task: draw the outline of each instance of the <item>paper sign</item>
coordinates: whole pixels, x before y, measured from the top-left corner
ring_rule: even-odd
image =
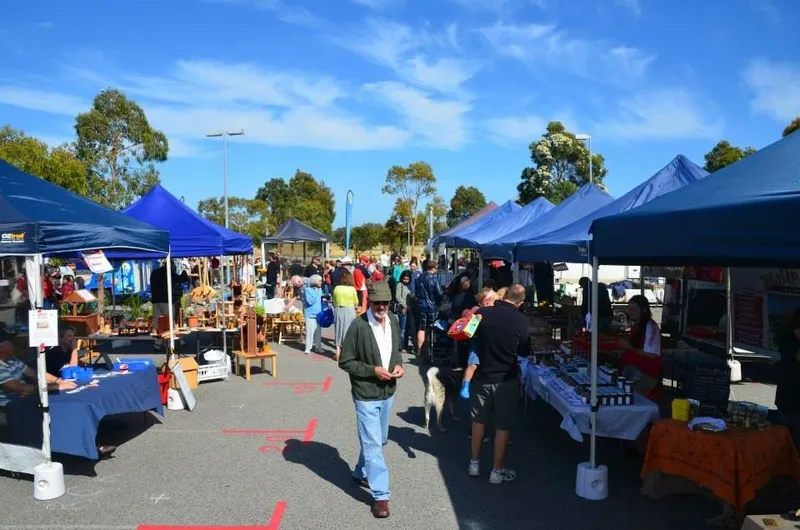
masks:
[[[92,302],[96,301],[96,297],[88,290],[84,289],[80,290],[73,291],[76,293],[82,298],[84,302]]]
[[[81,253],[88,267],[92,273],[99,274],[109,272],[113,270],[113,268],[106,257],[102,250],[86,252]]]
[[[29,312],[29,346],[37,348],[43,345],[46,347],[53,347],[58,345],[58,310],[33,310]]]

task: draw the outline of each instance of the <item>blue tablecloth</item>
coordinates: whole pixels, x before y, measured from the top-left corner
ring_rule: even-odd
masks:
[[[99,385],[94,388],[88,388],[76,393],[51,393],[49,397],[51,416],[51,448],[53,452],[68,454],[93,459],[99,459],[96,443],[97,430],[101,419],[108,415],[154,410],[159,414],[164,414],[158,385],[156,368],[150,366],[147,370],[122,374],[116,373],[99,379]],[[12,400],[7,406],[7,411],[11,443],[35,447],[42,447],[41,415],[38,410],[38,397]],[[95,370],[95,375],[109,374],[103,370]]]

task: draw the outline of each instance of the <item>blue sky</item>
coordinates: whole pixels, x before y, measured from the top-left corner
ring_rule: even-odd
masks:
[[[431,163],[439,180],[439,194],[448,201],[457,185],[477,185],[491,201],[514,199],[521,169],[529,162],[528,143],[540,136],[547,121],[560,118],[573,132],[592,134],[593,149],[605,155],[609,172],[606,182],[613,196],[624,194],[681,152],[702,165],[702,156],[720,139],[760,148],[779,138],[783,127],[800,112],[800,4],[787,0],[596,0],[172,0],[142,0],[134,4],[119,2],[16,2],[0,16],[0,120],[54,144],[72,139],[74,114],[86,109],[101,88],[118,87],[143,106],[152,124],[169,135],[171,159],[161,167],[163,185],[190,204],[222,193],[221,140],[204,138],[206,133],[244,128],[245,136],[229,140],[229,194],[250,197],[269,177],[290,177],[299,167],[332,185],[337,201],[337,225],[342,224],[346,190],[356,191],[354,222],[385,221],[394,200],[379,193],[388,167],[421,159]]]

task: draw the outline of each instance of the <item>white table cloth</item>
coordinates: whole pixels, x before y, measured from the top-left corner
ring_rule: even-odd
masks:
[[[526,359],[521,359],[521,369],[524,387],[527,395],[532,399],[539,397],[556,409],[564,417],[561,426],[575,441],[582,442],[584,434],[590,434],[590,406],[578,402],[560,387],[556,380],[545,367],[533,364]],[[649,423],[660,420],[659,407],[652,401],[637,393],[634,393],[634,404],[627,406],[607,406],[599,408],[597,416],[597,436],[630,440],[635,440]]]

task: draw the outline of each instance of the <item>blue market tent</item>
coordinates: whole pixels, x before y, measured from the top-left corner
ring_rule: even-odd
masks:
[[[683,155],[679,155],[649,179],[618,199],[602,207],[573,223],[548,233],[519,243],[516,248],[517,259],[522,262],[539,261],[559,261],[577,263],[588,261],[588,243],[591,238],[589,231],[594,220],[634,209],[658,197],[698,181],[708,174],[705,170],[695,164]],[[621,231],[616,235],[621,239],[627,239],[627,231]]]
[[[462,235],[455,235],[453,245],[462,248],[480,248],[482,244],[515,230],[522,225],[535,222],[555,207],[544,197],[540,197],[527,205],[500,217],[492,220],[474,230],[470,230]]]
[[[465,229],[478,221],[483,217],[489,214],[498,208],[498,205],[491,200],[487,205],[473,215],[444,232],[435,236],[430,242],[431,247],[444,243],[447,237]]]
[[[593,236],[592,253],[603,261],[622,264],[749,266],[787,265],[800,263],[800,235],[793,230],[792,221],[800,210],[800,133],[796,132],[780,140],[690,186],[656,199],[640,208],[594,221],[591,229]]]
[[[120,249],[146,251],[166,254],[169,249],[169,235],[164,231],[101,205],[87,198],[80,196],[42,179],[28,174],[5,162],[0,160],[0,239],[0,254],[15,255],[60,254],[97,249]]]
[[[508,215],[521,209],[520,205],[513,201],[509,200],[501,205],[496,209],[485,215],[461,230],[455,231],[441,241],[450,247],[463,248],[470,248],[470,241],[466,238],[471,234],[481,229],[494,223]]]
[[[484,259],[497,258],[513,261],[514,257],[514,250],[517,243],[556,230],[582,218],[592,212],[614,200],[609,194],[592,184],[586,184],[555,207],[542,215],[520,225],[514,230],[485,244],[481,245],[480,249],[481,255]]]
[[[275,234],[264,239],[264,243],[268,244],[285,243],[327,243],[329,238],[321,232],[304,224],[296,219],[292,218],[286,221],[277,229]]]
[[[122,212],[130,218],[139,220],[168,231],[172,258],[251,254],[254,248],[251,237],[234,232],[216,224],[203,217],[182,202],[158,183],[149,192]],[[144,258],[153,257],[146,254],[133,254],[127,253],[108,253],[110,257]]]

